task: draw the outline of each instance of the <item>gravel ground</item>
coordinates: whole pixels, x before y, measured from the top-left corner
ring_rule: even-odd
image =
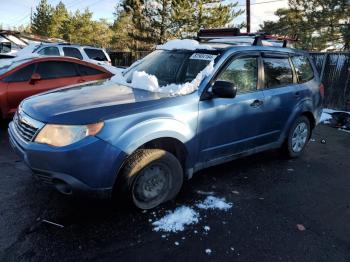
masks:
[[[164,261],[333,261],[338,262],[350,260],[350,134],[324,126],[319,126],[315,131],[312,140],[303,156],[296,160],[287,160],[274,151],[260,154],[204,170],[196,174],[193,179],[186,183],[182,191],[176,200],[152,211],[142,212],[129,207],[119,207],[108,201],[76,200],[64,197],[49,188],[44,187],[35,181],[26,167],[10,149],[5,131],[7,125],[3,123],[1,128],[0,155],[0,261]],[[219,197],[223,197],[234,206],[226,212],[215,210],[201,210],[199,224],[186,226],[184,231],[176,233],[163,233],[153,231],[152,222],[178,207],[183,205],[194,207],[197,202],[204,200],[208,191]],[[61,227],[42,222],[43,219],[65,226]]]

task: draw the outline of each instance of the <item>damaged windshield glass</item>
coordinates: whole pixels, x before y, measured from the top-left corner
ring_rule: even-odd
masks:
[[[195,79],[197,75],[209,65],[217,56],[214,54],[183,51],[174,51],[156,50],[127,71],[124,76],[127,82],[131,84],[134,72],[143,72],[156,77],[160,86],[164,86],[172,84],[181,84],[189,82]]]

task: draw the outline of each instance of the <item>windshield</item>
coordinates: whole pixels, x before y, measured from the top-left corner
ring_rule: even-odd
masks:
[[[128,83],[132,82],[134,72],[144,72],[157,78],[159,86],[164,86],[172,84],[181,84],[189,82],[195,79],[198,74],[203,70],[215,59],[217,55],[208,53],[192,51],[174,50],[169,51],[163,50],[156,50],[137,63],[124,73],[124,77]]]

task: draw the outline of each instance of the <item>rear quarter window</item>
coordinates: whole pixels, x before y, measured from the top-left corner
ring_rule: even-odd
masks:
[[[63,47],[63,51],[65,56],[72,57],[82,60],[83,60],[83,58],[80,52],[77,48],[69,47]]]
[[[108,61],[108,60],[103,51],[99,49],[85,48],[84,49],[84,50],[89,58],[94,60],[101,61]]]
[[[299,83],[304,83],[309,81],[314,78],[314,74],[313,69],[310,62],[308,58],[304,56],[295,56],[291,58],[293,64],[295,68]]]

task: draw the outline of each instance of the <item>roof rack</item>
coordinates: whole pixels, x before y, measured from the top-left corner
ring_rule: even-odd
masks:
[[[279,42],[283,41],[282,46],[284,48],[286,48],[289,42],[295,42],[298,40],[297,37],[292,38],[290,37],[277,35],[269,34],[265,32],[247,33],[241,33],[239,28],[219,28],[217,29],[202,29],[198,32],[197,37],[198,41],[204,42],[215,39],[226,39],[224,38],[232,39],[235,37],[249,37],[254,38],[252,45],[255,46],[263,46],[263,41],[274,41]]]

